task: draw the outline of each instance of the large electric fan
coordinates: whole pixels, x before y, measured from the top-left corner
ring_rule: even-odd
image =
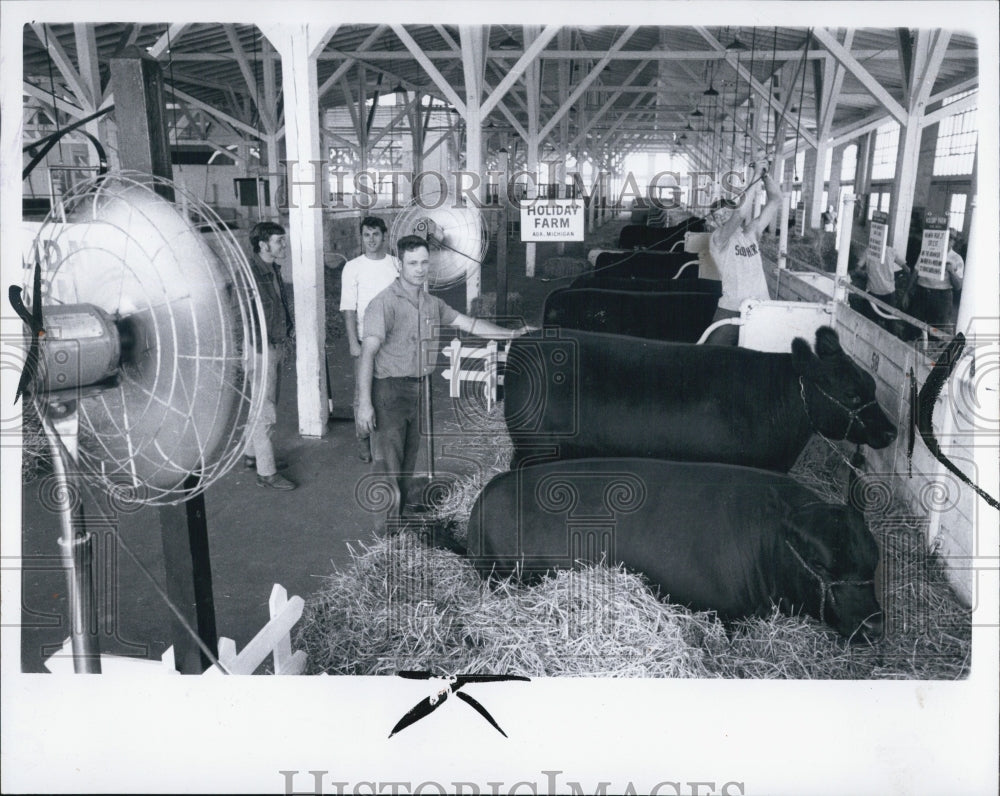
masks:
[[[432,190],[415,199],[394,218],[390,231],[390,249],[394,254],[400,237],[414,235],[427,239],[430,258],[428,280],[428,287],[432,289],[444,289],[460,282],[479,271],[486,254],[489,241],[484,221],[479,209],[439,191]]]
[[[253,367],[254,339],[266,333],[249,263],[226,227],[211,209],[168,181],[146,175],[126,173],[104,175],[78,185],[62,199],[43,222],[26,257],[27,302],[22,301],[19,288],[11,288],[11,300],[32,334],[18,393],[31,394],[54,453],[56,475],[65,477],[67,471],[122,501],[163,506],[192,500],[230,469],[243,453],[247,429],[261,413],[264,368]],[[71,524],[64,516],[63,533],[72,536]]]

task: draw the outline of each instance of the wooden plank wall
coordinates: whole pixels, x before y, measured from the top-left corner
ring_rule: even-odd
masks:
[[[914,428],[915,441],[911,458],[908,454],[911,418],[910,372],[915,376],[917,391],[925,383],[933,362],[923,353],[841,303],[834,306],[834,324],[844,349],[875,378],[877,400],[897,426],[898,435],[893,444],[882,450],[865,449],[871,496],[890,496],[896,504],[904,506],[904,516],[895,518],[904,526],[924,528],[925,542],[945,559],[949,578],[958,595],[969,604],[974,604],[972,558],[979,552],[975,539],[977,505],[972,491],[937,461]],[[967,423],[957,422],[958,432],[942,438],[946,414],[952,411],[951,391],[960,389],[953,379],[936,403],[933,421],[935,435],[952,460],[966,473],[973,475],[972,430]],[[783,271],[777,297],[786,300],[823,300],[822,292],[788,272]]]

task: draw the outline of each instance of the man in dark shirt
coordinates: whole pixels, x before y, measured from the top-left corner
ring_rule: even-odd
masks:
[[[283,281],[280,272],[280,261],[284,259],[288,247],[284,228],[273,222],[257,223],[250,231],[252,254],[250,261],[263,310],[266,338],[266,346],[259,328],[255,330],[254,368],[265,367],[264,358],[265,349],[267,354],[266,371],[264,378],[264,398],[261,414],[257,422],[249,431],[249,440],[246,451],[245,466],[249,468],[255,467],[257,472],[257,484],[262,487],[285,491],[294,489],[296,484],[278,473],[280,462],[276,460],[271,438],[276,420],[276,408],[280,379],[280,368],[286,340],[295,334]]]
[[[362,432],[372,434],[373,471],[386,474],[393,497],[388,514],[390,521],[399,517],[411,482],[420,442],[419,407],[421,386],[434,370],[433,362],[421,357],[422,343],[433,340],[437,328],[451,326],[471,334],[488,338],[511,339],[532,330],[527,325],[515,331],[461,314],[424,289],[429,269],[429,250],[426,240],[416,236],[405,236],[397,242],[400,276],[373,299],[366,310],[358,379],[358,403],[357,422]]]

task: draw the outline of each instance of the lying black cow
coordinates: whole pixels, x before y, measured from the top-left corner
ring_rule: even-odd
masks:
[[[666,279],[683,278],[698,278],[699,260],[696,254],[680,252],[635,251],[633,252],[602,252],[596,258],[594,269],[591,273],[594,277],[616,278]]]
[[[683,242],[686,232],[704,232],[708,230],[704,218],[689,217],[678,224],[667,228],[635,224],[624,225],[619,235],[619,248],[630,249],[638,247],[668,251],[678,244]]]
[[[671,602],[717,613],[723,619],[770,615],[773,605],[788,613],[804,612],[833,626],[842,636],[877,638],[882,632],[882,617],[873,582],[880,553],[858,510],[818,501],[816,495],[784,474],[728,465],[672,462],[644,459],[585,459],[569,462],[555,462],[503,473],[488,483],[474,505],[469,521],[468,553],[480,573],[507,576],[516,570],[529,581],[552,569],[573,567],[576,562],[620,564],[643,575]]]
[[[791,354],[766,353],[737,347],[682,344],[563,329],[548,329],[512,340],[505,372],[505,419],[513,442],[515,467],[529,459],[634,456],[685,461],[710,461],[788,471],[815,430],[833,439],[884,448],[896,437],[895,428],[876,402],[873,378],[858,367],[841,349],[836,332],[824,326],[816,332],[816,354],[801,337],[793,341]]]
[[[570,288],[553,291],[546,298],[543,311],[544,324],[572,329],[662,340],[695,343],[712,322],[721,294],[721,282],[709,280],[675,280],[676,286],[691,288],[666,291],[632,290],[611,290],[599,288]]]

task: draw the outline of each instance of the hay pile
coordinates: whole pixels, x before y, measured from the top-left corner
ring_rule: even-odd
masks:
[[[499,672],[531,676],[694,677],[801,679],[958,679],[967,676],[971,650],[971,617],[947,584],[941,559],[923,549],[923,521],[905,516],[897,507],[884,505],[868,521],[884,555],[885,583],[881,598],[886,618],[886,637],[876,644],[848,644],[832,629],[811,618],[774,614],[724,625],[712,615],[661,602],[638,575],[615,569],[591,566],[554,573],[531,587],[512,579],[487,587],[468,561],[455,553],[429,547],[419,537],[447,524],[450,535],[464,539],[469,512],[485,482],[509,465],[510,445],[502,426],[502,407],[483,417],[483,438],[469,437],[468,443],[490,457],[481,470],[460,477],[423,527],[412,526],[393,538],[376,540],[352,553],[351,565],[329,576],[321,589],[307,600],[296,643],[309,654],[310,670],[341,674],[386,674],[409,668],[452,673]],[[845,458],[818,438],[804,451],[792,474],[830,502],[843,503],[847,479]]]
[[[390,674],[405,668],[459,673],[500,672],[538,676],[561,675],[710,677],[704,643],[706,634],[718,645],[722,627],[707,617],[656,600],[637,576],[599,566],[560,572],[531,588],[507,580],[490,589],[464,557],[425,546],[414,533],[407,531],[353,551],[351,566],[327,578],[323,588],[308,601],[295,644],[308,653],[311,673],[325,671],[334,674]]]

